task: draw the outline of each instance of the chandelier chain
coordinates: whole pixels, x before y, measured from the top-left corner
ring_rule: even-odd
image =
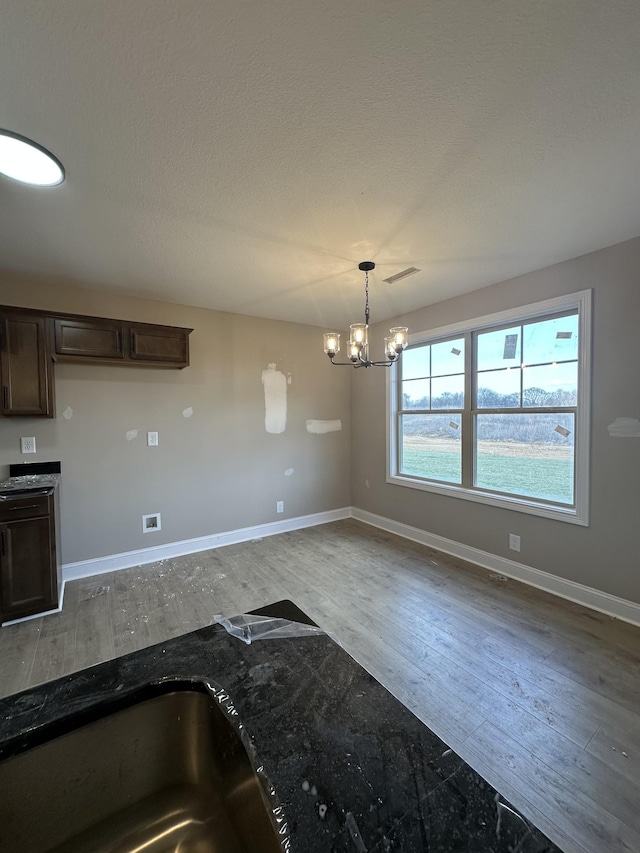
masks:
[[[369,325],[370,312],[369,307],[369,273],[367,270],[365,273],[365,324]]]

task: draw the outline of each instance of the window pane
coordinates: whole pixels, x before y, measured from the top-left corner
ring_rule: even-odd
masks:
[[[523,364],[538,364],[557,361],[577,359],[578,355],[578,314],[566,317],[556,318],[526,325],[523,329]]]
[[[432,345],[432,362],[431,364],[432,376],[442,376],[452,374],[457,374],[463,372],[465,367],[464,344],[464,338],[460,338],[452,341],[448,341]]]
[[[513,368],[486,372],[477,374],[477,408],[508,408],[520,407],[520,381],[521,371],[519,366]]]
[[[464,375],[457,375],[431,379],[431,391],[432,395],[431,404],[431,409],[461,409],[464,405]]]
[[[430,351],[431,347],[428,345],[409,348],[405,350],[401,357],[402,375],[403,379],[414,379],[430,376]]]
[[[430,379],[415,380],[405,381],[402,383],[403,393],[402,407],[406,409],[430,409]]]
[[[568,504],[574,504],[574,414],[543,414],[526,413],[520,414],[501,414],[477,415],[475,440],[476,458],[475,483],[477,487]]]
[[[401,473],[453,483],[461,483],[461,415],[405,415],[401,417],[402,446],[400,467]]]
[[[521,365],[521,326],[516,326],[512,328],[496,331],[479,333],[477,339],[477,369],[480,371]]]
[[[577,362],[570,362],[558,364],[527,368],[523,370],[523,407],[538,406],[577,406]]]

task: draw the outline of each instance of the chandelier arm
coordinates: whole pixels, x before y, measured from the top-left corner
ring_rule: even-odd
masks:
[[[333,366],[346,366],[355,368],[375,366],[381,366],[388,367],[397,362],[385,361],[366,361],[361,359],[359,362],[337,362],[331,357],[329,358]]]
[[[360,366],[350,361],[348,362],[339,362],[335,361],[333,357],[329,356],[331,363],[336,366],[347,366],[354,367]]]

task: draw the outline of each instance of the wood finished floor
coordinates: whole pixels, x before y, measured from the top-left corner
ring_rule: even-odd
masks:
[[[348,520],[68,583],[62,613],[0,629],[0,694],[4,696],[211,623],[212,614],[242,612],[282,598],[291,598],[340,641],[343,647],[567,853],[640,853],[640,629],[511,581],[502,582],[485,571],[355,521]]]

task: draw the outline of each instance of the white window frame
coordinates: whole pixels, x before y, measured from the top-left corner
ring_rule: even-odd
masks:
[[[591,348],[591,316],[592,290],[584,290],[520,307],[503,311],[466,321],[409,335],[409,344],[427,343],[434,339],[450,337],[464,333],[481,331],[488,327],[527,321],[555,313],[577,309],[579,321],[578,362],[578,402],[576,418],[575,457],[575,505],[571,507],[554,505],[531,498],[486,492],[479,488],[417,479],[402,475],[398,468],[399,449],[398,420],[399,385],[400,377],[399,364],[393,364],[387,375],[387,447],[387,483],[484,504],[584,526],[589,524]]]

